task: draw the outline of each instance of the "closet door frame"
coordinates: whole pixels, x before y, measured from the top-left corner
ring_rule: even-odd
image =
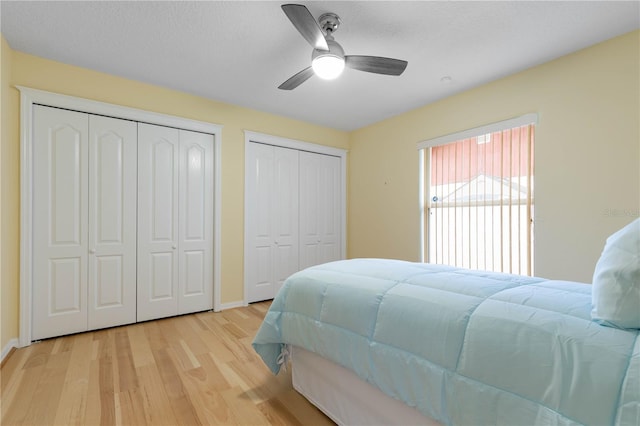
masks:
[[[293,139],[285,138],[253,131],[245,130],[245,173],[244,224],[244,288],[243,303],[245,307],[249,304],[248,299],[249,289],[248,272],[250,267],[247,256],[250,245],[250,239],[248,227],[248,196],[246,172],[251,166],[247,154],[250,143],[260,143],[279,147],[295,149],[295,150],[334,156],[340,158],[340,200],[341,204],[340,219],[340,230],[341,234],[340,249],[340,259],[346,258],[346,251],[347,191],[347,177],[346,173],[347,167],[347,150],[327,146]]]
[[[32,341],[33,265],[32,261],[33,245],[33,132],[33,105],[38,104],[134,121],[147,123],[210,134],[214,136],[214,226],[213,259],[214,274],[213,279],[213,301],[214,311],[220,311],[221,256],[220,252],[221,242],[220,234],[221,214],[221,125],[153,112],[35,89],[16,85],[20,93],[20,192],[20,302],[18,347],[29,346]]]

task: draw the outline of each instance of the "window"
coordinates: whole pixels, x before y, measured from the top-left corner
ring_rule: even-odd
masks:
[[[421,143],[417,146],[423,150],[423,219],[424,239],[423,260],[434,263],[477,269],[529,275],[533,275],[533,244],[532,221],[534,204],[533,187],[534,178],[533,159],[535,115],[521,117]]]

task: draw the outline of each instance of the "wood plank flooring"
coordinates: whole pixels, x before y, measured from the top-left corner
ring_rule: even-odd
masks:
[[[1,367],[0,424],[5,425],[318,425],[334,425],[331,421],[292,388],[290,370],[274,377],[251,347],[251,342],[271,302],[263,302],[218,313],[209,312],[182,316],[45,340],[14,351]]]

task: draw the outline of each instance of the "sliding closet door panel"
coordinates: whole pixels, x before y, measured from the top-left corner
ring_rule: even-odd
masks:
[[[292,274],[298,271],[299,227],[298,217],[299,191],[299,168],[298,151],[285,148],[275,148],[275,164],[274,201],[275,213],[272,217],[274,233],[274,296],[281,287],[284,281]]]
[[[341,166],[339,157],[328,156],[324,156],[320,173],[322,184],[319,191],[321,214],[319,218],[320,226],[320,232],[322,236],[321,242],[319,263],[325,263],[341,259],[341,188],[340,184],[341,178]]]
[[[135,322],[136,318],[136,212],[137,194],[136,190],[137,174],[137,124],[130,121],[91,115],[89,119],[89,235],[88,316],[89,329],[101,328]]]
[[[320,223],[321,207],[319,204],[320,198],[317,193],[321,190],[321,165],[324,155],[305,152],[300,152],[300,200],[300,268],[303,269],[320,263],[320,248],[322,241],[322,236],[320,230]]]
[[[178,187],[179,183],[178,168],[180,152],[179,147],[179,130],[171,128],[138,123],[138,225],[137,320],[141,321],[178,314],[178,267],[179,262],[178,245]]]
[[[196,132],[180,130],[179,203],[179,275],[179,290],[178,313],[182,314],[212,309],[213,305],[212,293],[213,285],[213,158],[213,136]]]
[[[247,271],[248,294],[247,301],[252,302],[274,298],[275,293],[273,259],[273,235],[275,182],[275,166],[274,147],[267,145],[252,143],[248,145],[246,154],[249,167],[246,171],[246,180],[247,192],[246,196],[247,210],[252,213],[247,217],[248,246],[246,263],[250,266]]]
[[[340,259],[341,255],[341,226],[340,219],[341,215],[340,166],[340,158],[331,156],[306,152],[300,152],[300,269]]]
[[[87,196],[88,152],[87,148],[88,132],[88,118],[86,114],[42,106],[34,106],[33,149],[33,294],[33,320],[32,339],[38,339],[87,330],[87,237]]]
[[[248,223],[249,247],[247,251],[247,265],[248,301],[253,302],[261,300],[272,299],[280,288],[286,278],[298,270],[298,151],[259,143],[249,143],[247,154],[249,168],[246,172],[247,186],[247,211],[252,212],[246,219]]]

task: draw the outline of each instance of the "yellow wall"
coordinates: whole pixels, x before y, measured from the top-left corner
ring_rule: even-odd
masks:
[[[640,215],[640,31],[636,31],[542,65],[442,100],[404,114],[353,132],[350,145],[348,243],[350,257],[385,257],[420,260],[420,238],[418,204],[419,179],[417,142],[532,112],[540,114],[536,131],[535,166],[535,274],[544,277],[590,282],[595,264],[608,235]]]
[[[19,98],[17,93],[10,86],[12,74],[13,53],[7,44],[4,38],[0,38],[0,60],[1,64],[0,91],[0,213],[0,314],[0,338],[1,348],[5,348],[10,339],[18,337],[18,319],[19,307],[18,303],[19,287],[19,198],[20,194],[19,181],[19,116],[17,105]]]
[[[244,164],[244,129],[346,149],[348,145],[348,133],[206,99],[173,90],[158,87],[48,60],[11,50],[2,37],[3,49],[10,55],[2,57],[2,64],[10,69],[10,78],[5,83],[3,71],[3,107],[6,92],[9,92],[7,102],[9,111],[2,110],[2,125],[8,124],[8,134],[2,133],[2,305],[2,348],[12,338],[18,336],[18,263],[19,237],[18,233],[19,215],[19,92],[11,86],[18,85],[135,108],[183,117],[222,125],[222,157],[221,280],[221,303],[231,303],[243,300]]]

